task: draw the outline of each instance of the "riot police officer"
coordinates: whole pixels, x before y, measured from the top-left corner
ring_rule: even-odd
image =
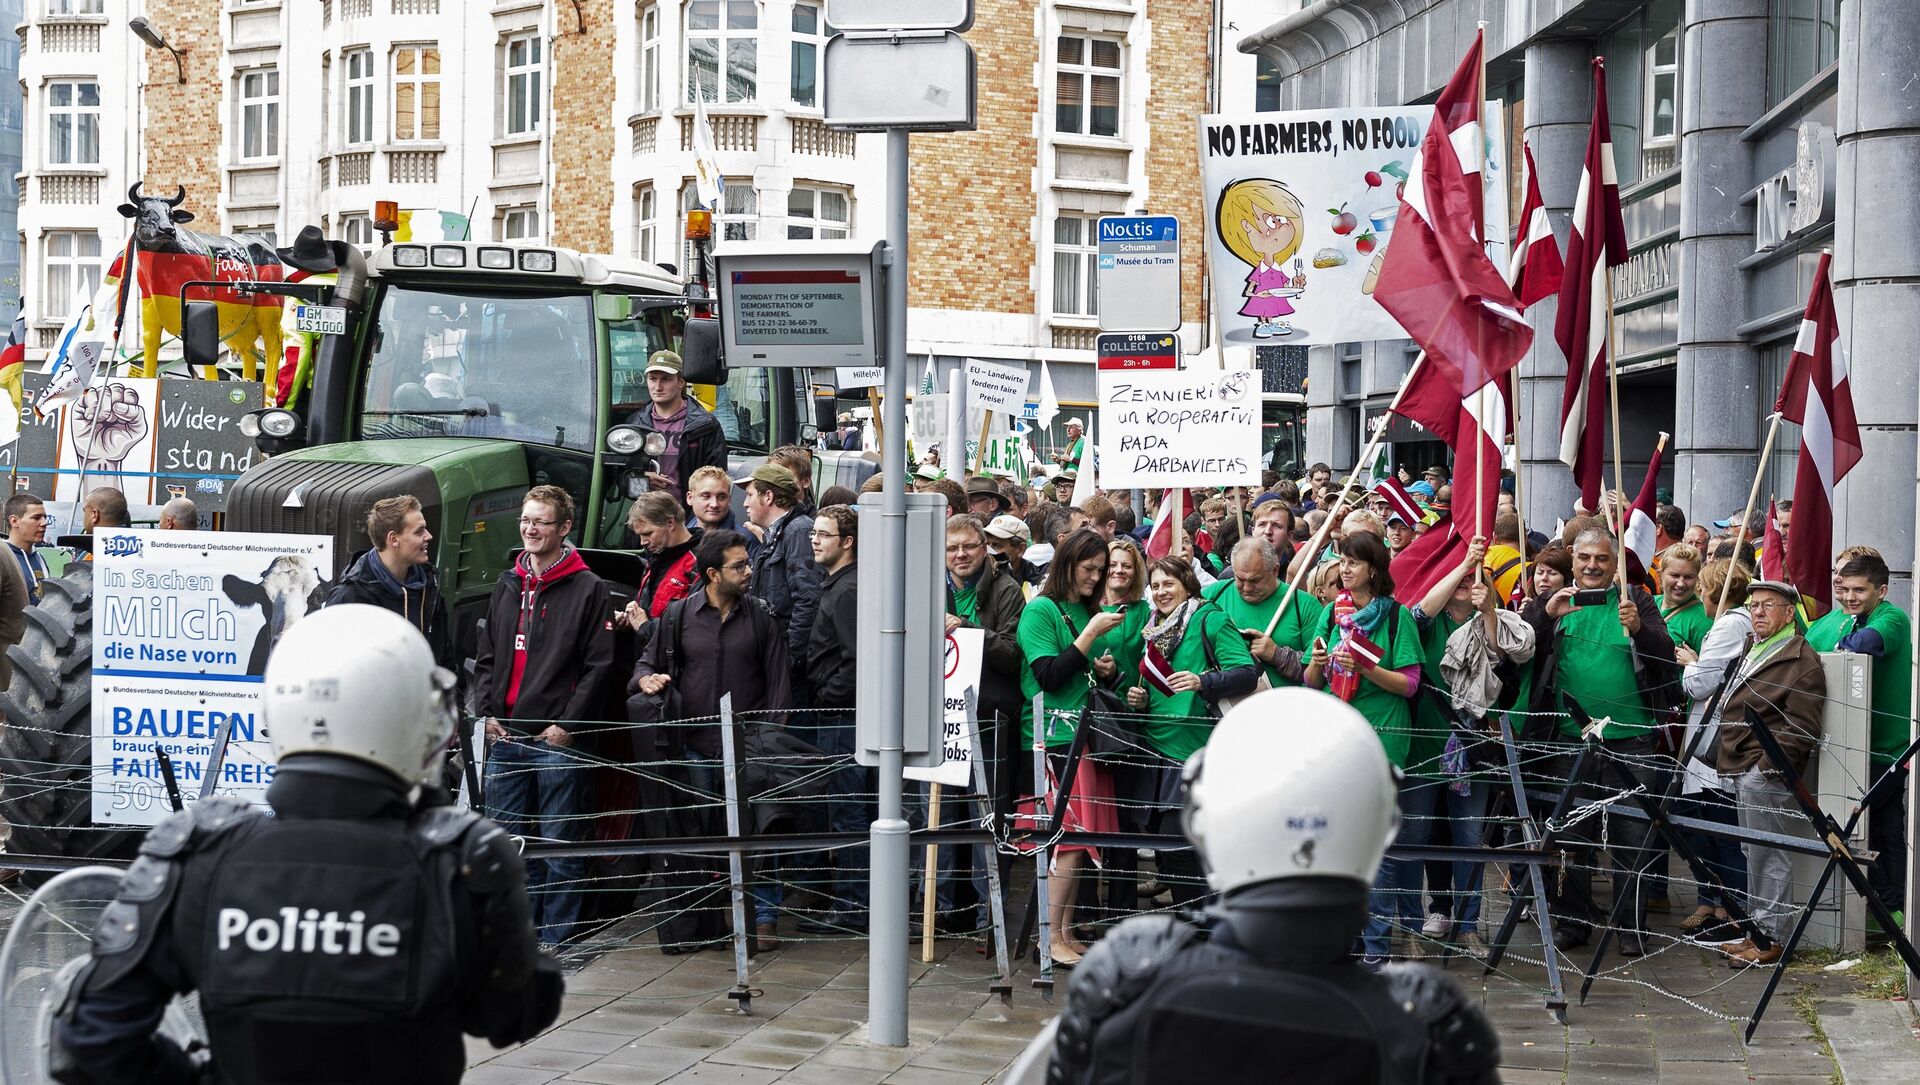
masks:
[[[61,1082],[457,1083],[467,1062],[461,1032],[485,1037],[498,1048],[534,1037],[557,1017],[563,986],[558,967],[535,943],[518,849],[497,825],[465,810],[421,804],[423,789],[438,777],[455,722],[452,675],[436,666],[423,636],[400,616],[368,605],[342,605],[310,614],[284,633],[265,670],[264,716],[277,761],[267,817],[236,797],[212,796],[152,828],[96,930],[91,958],[58,1009],[51,1059]],[[211,1048],[189,1053],[154,1031],[170,998],[197,990]]]
[[[1231,710],[1186,769],[1185,830],[1205,862],[1218,902],[1202,916],[1137,916],[1116,927],[1076,968],[1057,1030],[1048,1078],[1052,1085],[1095,1083],[1395,1083],[1497,1083],[1498,1043],[1492,1028],[1449,979],[1425,966],[1395,963],[1376,975],[1350,956],[1367,916],[1367,890],[1398,827],[1397,782],[1378,739],[1364,719],[1345,703],[1317,692],[1288,687],[1259,693]]]

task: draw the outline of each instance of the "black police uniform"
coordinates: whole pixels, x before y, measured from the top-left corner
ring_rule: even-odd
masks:
[[[1248,887],[1198,916],[1153,915],[1130,918],[1097,944],[1073,973],[1048,1072],[1049,1085],[1235,1085],[1243,1082],[1360,1085],[1476,1085],[1498,1082],[1498,1041],[1493,1029],[1447,977],[1425,966],[1394,964],[1378,975],[1359,966],[1348,954],[1366,919],[1366,888],[1351,880],[1303,877]]]
[[[414,808],[398,779],[374,766],[339,756],[304,754],[286,759],[268,792],[273,818],[232,797],[210,797],[152,829],[97,929],[92,958],[57,1012],[53,1050],[54,1077],[64,1083],[215,1082],[243,1085],[290,1083],[455,1083],[467,1062],[461,1032],[485,1037],[498,1048],[534,1037],[557,1017],[563,985],[557,964],[539,951],[531,924],[522,861],[507,834],[489,820],[449,807]],[[153,1032],[173,994],[198,991],[212,1051],[191,1056]]]

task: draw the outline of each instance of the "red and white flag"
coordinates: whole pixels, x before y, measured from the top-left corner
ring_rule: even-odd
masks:
[[[1763,579],[1782,581],[1789,577],[1783,557],[1788,545],[1779,527],[1777,502],[1770,498],[1759,554],[1759,568]]]
[[[1523,142],[1524,197],[1510,263],[1509,276],[1517,301],[1523,310],[1558,291],[1564,272],[1564,265],[1540,190],[1530,145]]]
[[[1567,362],[1567,381],[1563,399],[1560,459],[1572,468],[1585,508],[1598,509],[1603,473],[1603,405],[1607,397],[1611,349],[1608,269],[1626,260],[1627,252],[1607,106],[1604,65],[1597,57],[1594,61],[1594,111],[1560,287],[1555,337]]]
[[[1166,556],[1172,552],[1177,532],[1177,526],[1185,518],[1186,494],[1185,489],[1168,489],[1158,509],[1159,515],[1147,540],[1143,553],[1150,562]]]
[[[1169,683],[1175,669],[1158,646],[1152,641],[1148,639],[1139,669],[1142,678],[1153,688],[1164,696],[1172,696],[1176,692]]]
[[[1802,425],[1792,520],[1786,538],[1786,570],[1800,591],[1826,604],[1831,604],[1830,562],[1832,558],[1834,493],[1838,483],[1863,457],[1863,442],[1854,410],[1844,350],[1841,346],[1830,277],[1831,254],[1823,252],[1775,410],[1787,420]]]
[[[1414,157],[1402,198],[1393,241],[1386,251],[1373,297],[1427,353],[1425,365],[1440,368],[1463,395],[1493,381],[1515,366],[1531,345],[1533,334],[1503,273],[1490,262],[1484,249],[1483,170],[1485,139],[1480,118],[1484,100],[1482,81],[1483,33],[1475,41],[1436,103],[1434,116]]]
[[[1652,584],[1651,574],[1656,548],[1657,485],[1666,441],[1669,435],[1663,432],[1650,461],[1642,487],[1629,509],[1624,539],[1630,580],[1644,584]],[[1657,587],[1650,589],[1658,594]]]
[[[1390,475],[1380,480],[1373,489],[1385,499],[1392,510],[1397,513],[1410,525],[1416,525],[1421,522],[1424,514],[1418,503],[1404,484],[1396,477]]]
[[[1453,451],[1452,504],[1448,514],[1423,532],[1393,560],[1391,570],[1398,597],[1420,599],[1433,585],[1458,568],[1476,531],[1490,535],[1497,513],[1502,450],[1508,433],[1510,416],[1502,381],[1465,395],[1447,383],[1442,372],[1422,365],[1412,375],[1397,411],[1446,441]]]
[[[1356,625],[1348,633],[1345,643],[1353,658],[1355,666],[1360,673],[1371,671],[1382,663],[1384,656],[1384,649],[1372,640]],[[1393,617],[1389,614],[1388,621],[1393,621]]]

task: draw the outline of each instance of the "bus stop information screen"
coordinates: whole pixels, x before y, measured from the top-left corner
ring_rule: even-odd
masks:
[[[731,300],[738,343],[744,346],[776,346],[794,344],[859,346],[864,342],[861,275],[843,270],[790,270],[738,271],[730,272]]]

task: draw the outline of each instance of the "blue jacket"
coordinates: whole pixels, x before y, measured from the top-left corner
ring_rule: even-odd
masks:
[[[791,667],[804,668],[821,591],[822,575],[813,559],[810,535],[813,524],[813,518],[795,509],[787,513],[771,527],[758,551],[752,554],[753,575],[750,593],[769,603],[782,627]]]

